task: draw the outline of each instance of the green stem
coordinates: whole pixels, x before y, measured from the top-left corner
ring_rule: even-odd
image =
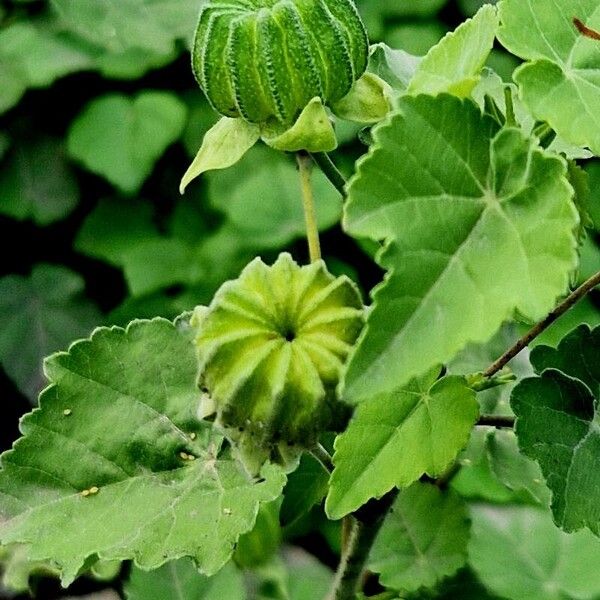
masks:
[[[398,494],[398,490],[392,490],[380,499],[371,501],[354,513],[354,524],[346,547],[343,552],[330,595],[327,600],[354,600],[361,584],[361,576],[373,544],[389,510],[394,502]]]
[[[319,443],[310,450],[310,454],[324,467],[324,469],[330,473],[333,471],[334,467],[332,458],[328,451]]]
[[[596,286],[600,285],[600,271],[591,277],[573,292],[550,313],[546,318],[536,325],[526,334],[512,347],[508,350],[487,369],[482,375],[489,378],[494,376],[500,371],[516,356],[536,338],[560,317],[571,308],[580,300],[593,290]]]
[[[311,182],[311,172],[312,162],[310,156],[303,152],[297,152],[297,161],[300,175],[302,195],[310,259],[311,263],[321,260],[321,253],[313,190]]]
[[[506,109],[506,124],[511,127],[517,127],[517,123],[515,115],[514,106],[513,102],[512,89],[507,85],[504,90],[505,101]]]
[[[316,153],[311,155],[312,158],[332,184],[344,198],[346,195],[346,181],[344,177],[333,162],[327,153]]]

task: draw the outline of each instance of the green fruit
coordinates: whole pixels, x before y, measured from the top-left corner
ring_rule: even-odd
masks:
[[[242,118],[251,123],[275,122],[288,125],[294,122],[302,110],[313,98],[318,97],[327,105],[341,100],[366,70],[369,46],[366,31],[352,0],[208,0],[201,12],[193,52],[193,66],[196,77],[213,107],[225,116]]]
[[[360,295],[354,284],[345,276],[336,278],[329,273],[322,261],[303,267],[296,264],[289,254],[282,254],[271,268],[257,258],[244,270],[239,279],[223,284],[209,307],[198,310],[192,323],[199,329],[196,340],[199,358],[200,383],[206,393],[200,416],[217,415],[216,423],[223,428],[227,437],[233,441],[253,470],[257,470],[267,458],[284,464],[295,457],[301,449],[309,448],[316,443],[320,434],[332,424],[343,405],[337,399],[336,390],[345,361],[363,326],[364,310]]]

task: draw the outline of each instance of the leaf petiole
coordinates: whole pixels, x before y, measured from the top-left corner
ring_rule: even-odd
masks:
[[[321,253],[319,235],[314,198],[311,181],[311,172],[312,162],[309,154],[302,152],[297,152],[297,161],[299,169],[306,228],[310,260],[313,263],[321,259]]]
[[[343,197],[346,197],[346,191],[345,187],[347,182],[330,157],[327,153],[321,152],[323,153],[314,153],[310,154],[311,157],[324,174]]]

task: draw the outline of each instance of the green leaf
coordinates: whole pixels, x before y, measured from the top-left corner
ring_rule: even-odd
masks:
[[[569,333],[559,344],[557,348],[541,345],[537,346],[531,351],[530,360],[536,372],[540,374],[547,369],[556,369],[570,377],[578,379],[587,385],[596,397],[600,396],[600,326],[593,329],[585,325],[581,325]]]
[[[460,454],[457,463],[461,466],[458,472],[451,480],[450,485],[461,497],[471,500],[482,500],[493,503],[511,503],[519,500],[515,496],[498,478],[492,469],[489,448],[489,438],[491,434],[488,428],[477,427],[473,431],[467,448]]]
[[[7,547],[0,547],[0,564],[2,575],[2,584],[12,592],[17,592],[26,594],[30,594],[30,578],[37,575],[49,577],[55,577],[56,573],[52,570],[51,565],[41,562],[33,562],[28,559],[26,546],[20,545],[12,545]],[[0,586],[0,593],[2,593],[2,586]]]
[[[414,595],[407,596],[406,600],[469,600],[500,600],[498,596],[491,594],[481,583],[470,568],[463,568],[456,575],[446,580],[434,590],[429,593],[423,590]]]
[[[498,17],[495,7],[486,4],[473,18],[466,21],[453,32],[448,34],[428,52],[420,64],[408,87],[408,92],[412,94],[425,93],[432,95],[444,92],[448,92],[461,97],[468,97],[479,79],[479,75],[492,49],[498,25]]]
[[[79,275],[61,266],[41,264],[34,267],[30,277],[26,278],[18,275],[10,275],[0,279],[0,321],[4,324],[0,330],[0,360],[5,371],[15,382],[20,391],[33,402],[44,385],[44,379],[41,366],[43,357],[65,346],[72,340],[87,334],[102,320],[95,306],[83,297],[85,283]]]
[[[46,87],[58,78],[75,71],[91,68],[93,60],[87,49],[69,36],[64,34],[52,21],[43,18],[25,22],[14,22],[0,31],[0,72],[2,83],[0,90],[0,113],[10,108],[17,103],[28,87]]]
[[[418,56],[423,56],[444,37],[448,28],[439,21],[432,20],[430,21],[419,21],[399,24],[387,29],[384,41],[392,47],[401,49],[411,54]]]
[[[183,98],[188,107],[188,120],[182,136],[182,142],[189,156],[194,157],[205,135],[217,122],[219,115],[213,110],[200,88],[183,94]]]
[[[290,600],[313,600],[319,598],[325,598],[332,586],[333,580],[333,574],[330,569],[321,563],[311,555],[294,549],[290,551],[287,556],[288,572],[288,588]]]
[[[355,236],[388,241],[377,261],[389,272],[385,281],[373,292],[374,305],[346,375],[344,395],[353,402],[392,390],[437,364],[451,360],[468,342],[485,343],[516,310],[532,320],[541,319],[554,305],[557,297],[567,289],[570,274],[577,262],[574,230],[579,222],[563,160],[546,152],[514,128],[501,129],[491,118],[482,116],[475,104],[442,94],[434,98],[423,96],[401,98],[398,113],[374,131],[375,143],[367,157],[359,162],[358,173],[350,183],[345,218],[346,231]]]
[[[549,505],[550,495],[539,467],[535,462],[529,459],[519,452],[516,436],[513,431],[503,430],[496,430],[487,436],[487,448],[492,470],[500,482],[514,493],[515,498],[522,498],[527,501],[545,506]]]
[[[284,492],[284,497],[280,517],[283,526],[292,524],[310,511],[313,507],[324,499],[327,493],[329,480],[329,474],[319,461],[306,452],[302,457],[298,468],[289,476]]]
[[[247,122],[240,118],[234,119],[223,116],[205,135],[200,148],[192,163],[183,176],[180,185],[179,191],[182,195],[190,183],[206,171],[224,169],[236,164],[253,145],[258,141],[260,134],[258,126]]]
[[[124,50],[130,47],[147,49],[167,54],[171,52],[174,40],[184,38],[191,40],[194,25],[197,19],[201,1],[194,0],[79,0],[76,4],[65,0],[51,0],[53,5],[65,23],[69,24],[77,33],[93,43],[109,45],[116,49]]]
[[[103,96],[92,101],[74,121],[69,132],[68,141],[69,153],[91,171],[104,177],[127,194],[133,194],[137,192],[166,148],[179,137],[185,124],[186,112],[185,106],[173,94],[155,91],[144,91],[134,98],[114,94]]]
[[[127,250],[123,257],[123,265],[127,282],[131,293],[135,296],[142,296],[158,290],[182,283],[191,283],[200,281],[206,272],[202,263],[198,260],[195,248],[184,242],[174,238],[163,238],[157,237],[133,246]]]
[[[406,488],[425,474],[435,478],[442,475],[468,441],[471,430],[478,416],[478,404],[474,393],[462,377],[450,376],[436,381],[440,370],[436,368],[420,379],[392,393],[379,395],[359,405],[347,430],[336,439],[334,460],[335,468],[330,481],[330,490],[326,502],[326,510],[330,518],[337,519],[355,510],[372,497],[380,497],[394,487]]]
[[[502,115],[506,115],[506,100],[505,91],[508,87],[511,92],[512,102],[516,120],[522,130],[531,136],[535,136],[535,127],[539,124],[531,114],[519,96],[517,86],[511,83],[507,83],[492,69],[486,67],[482,70],[481,79],[473,91],[472,96],[483,110],[485,107],[484,98],[487,94],[500,110]],[[569,143],[559,136],[555,136],[547,149],[559,154],[563,154],[570,159],[586,159],[593,156],[590,151]]]
[[[547,121],[556,132],[568,141],[579,146],[587,146],[596,154],[600,154],[600,122],[597,108],[600,104],[600,45],[598,41],[581,35],[573,23],[573,18],[578,18],[587,26],[596,30],[600,29],[600,2],[596,0],[582,0],[575,4],[569,0],[504,0],[499,5],[502,24],[498,36],[503,45],[510,51],[528,62],[517,70],[514,77],[520,88],[523,100],[538,120]]]
[[[385,521],[372,549],[369,560],[369,569],[380,575],[379,580],[385,587],[404,592],[413,592],[423,587],[430,588],[444,578],[454,574],[466,563],[469,534],[469,520],[464,503],[452,491],[442,491],[434,485],[417,483],[400,493]]]
[[[16,144],[0,170],[0,213],[18,220],[32,219],[40,226],[48,225],[67,216],[73,211],[79,200],[79,189],[75,178],[66,161],[62,145],[59,140],[52,138],[41,138],[34,141]]]
[[[145,571],[133,566],[130,577],[124,587],[125,596],[127,600],[245,600],[246,596],[241,573],[231,564],[227,565],[216,574],[209,578],[199,573],[192,560],[186,559],[180,559],[168,563],[153,571]]]
[[[297,547],[285,548],[282,558],[276,558],[266,565],[249,574],[250,583],[249,587],[253,590],[252,600],[314,600],[325,598],[332,586],[333,575],[329,568],[319,562],[316,558]]]
[[[379,0],[376,4],[367,0],[359,0],[357,3],[360,8],[361,12],[367,14],[371,11],[382,18],[392,18],[427,17],[435,15],[442,7],[447,0],[419,0],[419,2],[399,2],[396,0]]]
[[[391,48],[382,42],[371,46],[368,70],[380,77],[390,85],[396,94],[404,92],[407,88],[418,67],[422,59],[412,55],[402,50],[398,50]]]
[[[531,507],[493,507],[480,505],[471,508],[472,532],[469,548],[469,563],[484,585],[502,598],[513,600],[594,600],[600,596],[600,541],[588,532],[567,535],[555,527],[547,510]]]
[[[381,78],[373,73],[367,72],[361,78],[357,80],[349,93],[331,108],[339,118],[360,123],[377,123],[387,116],[391,109],[391,101],[392,91],[389,85]]]
[[[524,380],[514,389],[511,404],[517,416],[516,431],[521,451],[539,463],[552,494],[552,510],[555,522],[568,533],[588,526],[596,535],[600,535],[600,476],[596,467],[600,457],[600,431],[598,425],[598,402],[600,395],[600,327],[592,331],[586,326],[581,326],[566,337],[556,350],[540,346],[532,352],[532,362],[541,376]]]
[[[279,249],[306,235],[301,193],[297,170],[293,161],[281,153],[262,147],[257,147],[249,152],[247,156],[231,171],[214,172],[209,175],[209,196],[212,206],[225,213],[242,238],[251,243],[252,248],[272,248]],[[315,197],[318,227],[321,231],[330,228],[340,220],[343,199],[318,168],[314,168],[311,175]]]
[[[153,214],[152,205],[148,202],[124,201],[120,199],[106,199],[100,201],[92,212],[88,215],[78,233],[75,242],[75,249],[88,256],[99,259],[116,266],[123,266],[126,254],[133,248],[159,237],[159,233],[153,222]]]
[[[138,297],[175,285],[183,284],[193,286],[191,298],[184,307],[185,311],[199,303],[209,303],[216,289],[226,280],[236,276],[255,254],[253,250],[254,244],[243,235],[230,223],[226,222],[223,226],[214,230],[211,235],[201,236],[193,243],[186,239],[180,231],[176,237],[159,237],[134,245],[123,254],[123,264],[126,279],[132,294]]]
[[[260,503],[274,500],[280,493],[286,478],[280,469],[267,464],[255,482],[227,451],[220,450],[220,438],[195,418],[200,396],[196,386],[197,366],[191,330],[181,325],[179,329],[164,319],[134,322],[125,330],[116,327],[97,329],[91,338],[75,343],[68,352],[51,356],[44,365],[51,384],[40,397],[40,409],[21,420],[22,438],[2,458],[0,477],[0,543],[24,543],[31,546],[31,560],[51,560],[60,569],[63,583],[71,583],[85,562],[94,557],[110,560],[132,559],[143,569],[157,568],[167,561],[187,555],[193,557],[204,574],[213,575],[228,561],[239,535],[251,529]]]
[[[59,17],[61,27],[90,47],[95,59],[95,66],[107,77],[132,78],[141,77],[147,70],[164,65],[174,59],[178,52],[177,40],[184,38],[190,48],[194,29],[200,8],[198,0],[83,0],[74,3],[67,0],[52,0],[52,5]]]
[[[240,568],[251,569],[264,565],[273,557],[281,545],[282,533],[279,518],[279,514],[281,506],[281,497],[271,502],[261,506],[257,515],[255,524],[253,529],[239,538],[234,555],[233,560]]]
[[[270,131],[268,124],[262,128],[262,138],[265,143],[275,149],[288,152],[296,152],[302,150],[309,152],[329,152],[335,150],[337,146],[337,141],[334,129],[321,97],[315,97],[306,105],[292,126],[281,133],[278,126],[275,132]]]

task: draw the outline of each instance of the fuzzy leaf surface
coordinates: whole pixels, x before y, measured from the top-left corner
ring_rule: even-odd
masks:
[[[579,146],[588,146],[596,155],[600,154],[600,52],[600,42],[580,34],[573,22],[577,17],[586,27],[600,31],[600,0],[593,0],[502,0],[499,11],[502,23],[498,38],[507,49],[528,62],[517,70],[514,77],[520,88],[523,100],[538,120],[546,121],[564,139]]]
[[[90,339],[75,343],[68,352],[54,355],[45,362],[46,374],[51,384],[40,397],[40,408],[21,420],[22,438],[2,458],[0,477],[0,543],[29,543],[31,560],[51,560],[61,572],[63,583],[70,583],[87,561],[96,557],[112,560],[134,559],[139,567],[150,570],[178,557],[191,556],[205,574],[212,575],[226,563],[240,534],[252,528],[260,503],[279,496],[285,479],[280,469],[267,465],[256,482],[226,453],[219,453],[219,438],[195,417],[199,395],[196,385],[197,366],[190,328],[177,328],[167,320],[135,321],[125,330],[117,327],[97,329]]]
[[[534,321],[542,318],[554,305],[557,297],[566,290],[577,259],[574,230],[579,222],[563,160],[541,149],[536,142],[512,127],[500,130],[496,122],[480,113],[475,104],[443,94],[436,97],[403,97],[399,102],[399,111],[374,131],[375,142],[369,154],[360,161],[357,174],[350,183],[344,227],[351,235],[386,241],[385,249],[378,255],[378,261],[389,273],[373,294],[374,305],[345,377],[345,397],[354,402],[393,390],[437,364],[451,360],[469,342],[486,342],[516,310]]]
[[[450,491],[443,491],[431,484],[416,483],[399,495],[383,525],[370,554],[369,569],[379,574],[381,583],[386,587],[404,592],[412,592],[424,587],[431,588],[441,580],[455,573],[466,564],[469,535],[469,522],[466,507],[459,497]]]
[[[434,478],[442,474],[466,444],[479,412],[475,393],[467,386],[463,377],[451,376],[436,381],[439,371],[437,367],[419,380],[414,380],[406,387],[390,394],[383,394],[359,405],[347,430],[336,438],[334,460],[335,468],[331,478],[326,510],[330,518],[340,518],[356,509],[373,497],[380,497],[394,487],[408,487],[424,474]]]
[[[539,346],[532,352],[532,363],[541,376],[523,380],[513,391],[511,404],[517,416],[516,431],[521,450],[539,463],[552,494],[552,510],[556,523],[569,533],[587,527],[600,536],[600,477],[597,466],[600,456],[600,417],[598,413],[600,374],[600,328],[591,330],[584,324],[567,336],[556,349]]]

